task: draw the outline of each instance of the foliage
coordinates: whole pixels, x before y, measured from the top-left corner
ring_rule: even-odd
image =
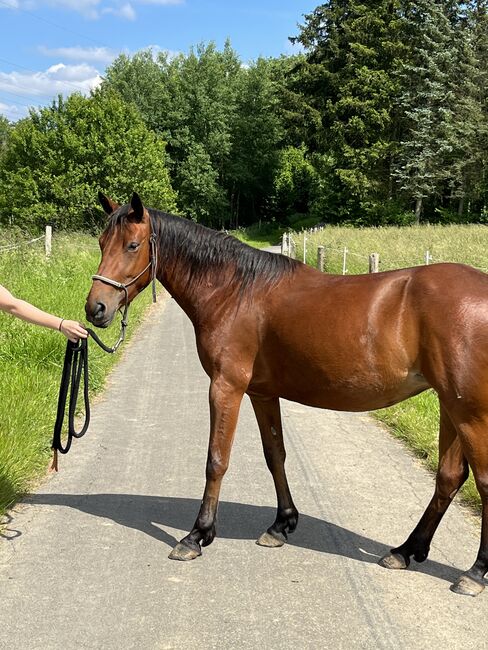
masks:
[[[25,223],[38,226],[48,222],[60,228],[80,228],[97,225],[102,217],[102,212],[96,204],[97,191],[101,189],[116,199],[125,202],[134,190],[140,192],[148,203],[158,207],[172,209],[176,202],[167,174],[164,142],[146,127],[136,110],[122,101],[113,91],[103,92],[97,91],[90,99],[74,93],[66,101],[60,97],[51,107],[31,112],[30,117],[17,123],[10,133],[4,154],[4,164],[0,174],[0,217],[5,222],[13,216],[14,223]]]
[[[34,226],[50,221],[65,226],[93,225],[101,215],[94,201],[99,187],[124,199],[136,187],[148,204],[171,209],[214,227],[236,227],[271,218],[284,224],[293,212],[309,213],[312,220],[359,225],[408,224],[413,221],[444,222],[486,222],[488,206],[488,0],[327,0],[309,13],[293,39],[304,47],[302,54],[242,63],[228,41],[220,52],[213,43],[203,44],[175,56],[149,50],[118,57],[107,69],[101,89],[88,98],[61,99],[13,126],[0,120],[0,219],[28,217]]]
[[[50,448],[66,340],[62,335],[51,330],[34,326],[0,312],[0,436],[0,513],[23,493],[32,487],[33,481],[44,476],[51,453]],[[0,254],[0,275],[2,282],[16,295],[52,313],[65,317],[84,321],[83,305],[90,286],[90,274],[95,272],[99,261],[99,250],[96,238],[75,233],[54,236],[51,259],[46,260],[41,243],[28,247],[23,247]],[[90,347],[90,388],[95,393],[101,390],[106,375],[118,355],[107,355],[94,345]],[[146,292],[132,303],[128,333],[130,337],[150,301],[150,293]],[[19,233],[2,230],[0,236],[2,241],[14,241]],[[108,342],[115,340],[117,324],[102,337]]]

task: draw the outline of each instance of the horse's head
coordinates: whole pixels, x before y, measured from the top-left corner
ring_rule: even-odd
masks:
[[[120,206],[99,192],[99,201],[109,216],[109,222],[99,239],[102,256],[101,262],[86,301],[85,310],[88,321],[99,327],[107,327],[112,321],[117,310],[125,304],[126,300],[130,303],[151,281],[151,266],[155,263],[151,255],[151,222],[149,214],[136,193],[133,194],[130,204]]]

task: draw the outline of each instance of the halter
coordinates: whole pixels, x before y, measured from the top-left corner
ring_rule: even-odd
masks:
[[[86,433],[90,420],[90,410],[88,388],[88,349],[87,338],[74,343],[68,339],[59,394],[57,413],[52,442],[53,458],[51,469],[58,471],[58,452],[65,454],[69,451],[73,437],[80,438]],[[106,346],[92,329],[87,328],[88,333],[103,350],[108,353],[114,353],[124,340],[128,314],[129,303],[128,298],[128,288],[138,280],[152,266],[151,278],[153,302],[156,302],[156,288],[155,284],[157,267],[157,259],[156,236],[152,231],[150,237],[150,259],[145,268],[135,277],[125,284],[101,275],[93,275],[91,279],[101,281],[125,292],[125,301],[119,338],[113,347]],[[85,420],[81,430],[77,432],[74,425],[79,388],[82,374],[83,376],[83,393],[85,408]],[[64,446],[62,440],[62,432],[68,395],[69,394],[68,426],[67,439]]]
[[[98,337],[92,330],[88,330],[90,334],[101,347],[107,352],[115,352],[124,340],[125,336],[125,332],[128,322],[128,311],[129,307],[128,292],[128,288],[133,284],[152,267],[151,275],[152,291],[152,297],[154,304],[156,301],[156,284],[157,258],[156,235],[152,231],[149,239],[150,245],[150,258],[148,263],[142,271],[130,281],[124,284],[102,275],[92,275],[92,280],[98,280],[124,291],[124,309],[121,322],[121,329],[119,338],[113,347],[109,348],[102,343]]]

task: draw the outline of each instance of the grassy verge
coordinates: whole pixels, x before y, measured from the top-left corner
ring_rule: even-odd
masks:
[[[347,248],[347,274],[368,272],[368,255],[373,252],[380,253],[380,271],[417,265],[425,263],[425,254],[428,250],[433,262],[442,261],[466,263],[488,271],[488,230],[485,226],[469,225],[431,226],[427,225],[401,228],[394,227],[357,229],[345,227],[327,227],[317,232],[306,233],[306,258],[308,263],[315,266],[317,262],[317,246],[325,246],[326,272],[342,274],[343,250]],[[427,392],[389,408],[375,412],[375,416],[387,425],[394,435],[399,438],[423,460],[430,469],[435,470],[438,462],[438,442],[439,408],[437,397],[433,391]],[[471,475],[460,493],[464,502],[479,509],[481,502]],[[296,259],[303,259],[303,233],[295,233],[294,238],[297,246]]]
[[[24,493],[44,474],[51,454],[50,447],[66,341],[59,333],[31,325],[0,312],[0,514]],[[100,256],[96,239],[85,235],[56,235],[53,241],[52,257],[46,261],[41,244],[0,253],[0,282],[13,293],[43,309],[60,316],[84,321],[84,303],[91,284],[91,275],[96,271]],[[97,346],[90,344],[90,386],[93,394],[100,390],[109,369],[120,356],[104,354]],[[150,301],[150,292],[145,292],[131,307],[128,337],[133,332]],[[118,336],[118,320],[103,336],[109,344]],[[2,233],[1,240],[9,240],[9,233]]]
[[[315,266],[317,262],[317,249],[319,245],[325,246],[326,271],[332,273],[342,273],[343,251],[347,247],[347,272],[351,274],[368,272],[368,257],[370,253],[378,253],[380,257],[380,271],[402,268],[424,264],[426,252],[429,251],[431,262],[451,261],[469,264],[488,271],[488,227],[480,225],[453,225],[447,226],[431,225],[400,227],[365,228],[361,229],[346,227],[327,227],[314,233],[306,232],[306,262]],[[296,255],[297,259],[303,260],[303,233],[295,233],[294,237],[297,248]]]

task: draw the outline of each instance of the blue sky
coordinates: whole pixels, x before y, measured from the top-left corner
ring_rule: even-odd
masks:
[[[277,56],[295,51],[287,38],[298,33],[297,24],[303,23],[303,15],[312,12],[318,3],[311,0],[49,0],[0,0],[0,112],[12,121],[25,116],[29,106],[46,105],[59,93],[68,94],[77,90],[86,94],[99,83],[106,67],[121,51],[129,54],[150,47],[176,53],[187,53],[192,45],[212,41],[221,49],[227,37],[244,63],[260,56]]]

